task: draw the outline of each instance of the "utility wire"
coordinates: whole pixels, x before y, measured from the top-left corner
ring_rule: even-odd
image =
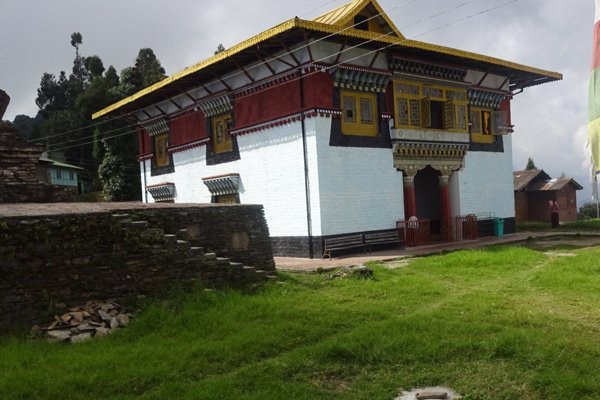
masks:
[[[373,39],[370,39],[353,46],[341,50],[337,52],[312,62],[320,62],[330,58],[344,53],[360,46],[374,41],[386,36],[393,34],[395,32],[388,32],[380,35]],[[340,30],[335,33],[329,34],[324,37],[302,46],[294,51],[304,48],[331,37],[357,25],[355,23],[354,25]],[[442,15],[455,10],[467,4],[479,0],[470,0],[434,15],[434,17]],[[260,86],[264,83],[259,82],[252,85],[248,85],[230,92],[234,94],[245,91],[254,86]],[[393,8],[395,9],[411,4],[418,0],[409,0]],[[88,137],[83,137],[60,143],[60,145],[84,140]],[[221,79],[228,79],[236,75],[242,74],[244,71],[240,71]],[[270,90],[274,86],[256,91],[253,94],[266,90]],[[367,19],[367,21],[381,15],[381,13],[379,13]],[[247,69],[255,68],[264,63],[260,63]],[[121,129],[125,129],[125,127],[105,132],[108,133]],[[129,125],[131,127],[136,126],[139,124],[136,123]],[[250,95],[236,97],[240,99]],[[218,84],[218,82],[211,82],[208,84]],[[293,80],[289,80],[286,82],[295,81]],[[284,54],[290,54],[291,51]],[[303,76],[308,76],[311,74],[307,74]],[[122,118],[120,116],[114,118]],[[431,19],[431,17],[426,19],[424,20]],[[171,120],[175,120],[172,117]]]
[[[133,110],[126,114],[112,117],[101,121],[68,131],[59,133],[45,137],[45,139],[48,139],[65,135],[83,130],[110,122],[118,119],[122,119],[144,109],[145,107]],[[340,29],[333,33],[329,34],[310,43],[308,43],[297,48],[278,55],[278,57],[286,56],[334,36],[356,27],[358,23]],[[419,0],[408,0],[388,10],[388,14],[395,10],[414,3]],[[230,75],[222,77],[221,80],[230,79],[241,75],[245,75],[245,71],[237,71]],[[268,63],[269,61],[265,60],[246,68],[246,72],[259,67]],[[194,88],[179,95],[172,98],[172,99],[176,99],[181,96],[191,95],[191,91],[198,89]],[[384,13],[378,13],[361,22],[363,23],[380,16]],[[167,100],[157,103],[158,105],[169,103],[171,100]],[[210,82],[206,85],[217,85],[219,82]]]
[[[420,37],[435,32],[439,30],[495,10],[516,2],[520,0],[510,0],[508,1],[493,7],[488,8],[481,11],[445,24],[443,25],[421,33],[413,37]],[[353,61],[371,54],[376,53],[403,42],[399,43],[391,43],[368,52],[336,64],[326,67],[326,69],[331,69],[348,62]],[[376,40],[381,37],[389,35],[390,33],[380,35],[376,38],[365,41],[360,44],[336,53],[334,55],[342,53],[351,49]],[[94,143],[93,141],[51,150],[54,151],[59,151]],[[136,130],[130,130],[126,132],[102,138],[103,139],[110,139],[123,136],[138,131]],[[293,82],[321,71],[317,70],[295,78],[286,81],[286,83]],[[259,92],[269,90],[276,86],[261,89],[251,94],[253,95]],[[318,62],[333,56],[330,55],[314,62]],[[184,117],[186,115],[182,115],[171,119],[173,120]],[[236,98],[243,98],[251,95],[244,95]],[[403,41],[408,41],[412,39],[406,39]],[[453,11],[450,9],[445,12]],[[245,87],[243,91],[248,90]],[[297,69],[301,69],[304,67],[300,67]],[[456,7],[462,6],[461,4]]]

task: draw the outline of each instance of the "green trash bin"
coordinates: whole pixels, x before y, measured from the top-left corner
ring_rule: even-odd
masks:
[[[500,238],[503,237],[504,229],[504,218],[500,218],[496,217],[498,218],[494,218],[493,222],[494,234],[495,236]]]

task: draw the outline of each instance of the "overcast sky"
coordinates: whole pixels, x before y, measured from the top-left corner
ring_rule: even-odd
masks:
[[[13,98],[4,118],[11,120],[18,114],[36,115],[37,108],[34,102],[42,73],[49,72],[57,74],[62,70],[70,71],[75,50],[70,46],[70,33],[77,31],[83,35],[82,55],[99,55],[106,67],[113,64],[118,71],[132,64],[140,48],[149,47],[153,49],[169,75],[212,55],[218,44],[222,43],[226,48],[294,16],[309,19],[350,0],[250,0],[179,0],[159,1],[137,0],[56,0],[0,0],[0,87]],[[590,200],[589,152],[586,148],[587,136],[587,89],[591,56],[594,11],[593,0],[514,0],[501,8],[484,12],[511,0],[380,0],[380,4],[406,37],[485,54],[545,69],[563,73],[565,80],[530,88],[513,100],[513,156],[515,169],[523,169],[529,156],[551,176],[557,177],[564,173],[575,178],[586,189],[578,193],[578,204]]]

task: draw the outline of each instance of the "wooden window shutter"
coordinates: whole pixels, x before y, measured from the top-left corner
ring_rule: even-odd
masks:
[[[453,100],[448,101],[444,102],[444,129],[457,129],[456,118],[456,106]]]
[[[508,126],[506,122],[507,120],[505,111],[492,111],[492,135],[503,135],[511,133],[512,129]]]
[[[410,109],[409,107],[410,117],[410,126],[419,127],[421,126],[421,109],[420,105],[421,105],[420,101],[416,99],[410,99],[409,101]]]
[[[429,97],[426,97],[421,100],[421,111],[422,123],[422,127],[426,128],[430,128],[432,126],[431,113],[431,102]]]

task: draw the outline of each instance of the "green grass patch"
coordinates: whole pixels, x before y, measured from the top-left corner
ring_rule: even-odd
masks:
[[[126,328],[107,338],[78,345],[62,345],[16,337],[0,338],[0,399],[107,399],[392,399],[403,389],[433,385],[448,385],[464,395],[464,399],[596,399],[600,390],[600,289],[599,249],[576,250],[573,257],[551,256],[526,248],[496,247],[488,250],[464,251],[413,260],[407,267],[393,270],[374,264],[374,279],[330,279],[328,275],[282,274],[283,284],[271,284],[258,293],[197,291],[173,296],[170,300],[151,304]]]
[[[536,232],[543,231],[561,231],[584,232],[600,232],[600,219],[591,219],[589,220],[581,220],[561,223],[559,228],[552,228],[549,220],[547,223],[535,221],[525,221],[517,223],[517,232],[528,231]]]

